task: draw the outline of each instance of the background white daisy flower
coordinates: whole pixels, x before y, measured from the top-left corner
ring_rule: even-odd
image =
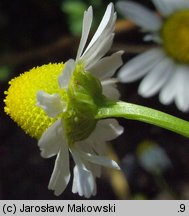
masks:
[[[189,1],[187,0],[152,0],[157,9],[159,14],[156,13],[147,9],[140,4],[129,1],[119,1],[117,4],[117,9],[122,15],[136,23],[136,24],[149,33],[144,39],[147,40],[151,40],[157,43],[160,47],[154,48],[139,55],[130,61],[121,68],[118,74],[118,79],[122,82],[132,82],[145,76],[139,85],[138,92],[142,97],[149,97],[154,95],[159,91],[159,99],[161,103],[168,105],[174,101],[177,106],[181,111],[185,112],[189,110],[189,49]]]
[[[123,133],[123,128],[119,125],[117,121],[113,119],[99,120],[94,129],[87,138],[77,141],[73,143],[69,143],[65,128],[64,118],[57,116],[67,110],[67,103],[57,94],[48,94],[42,91],[38,91],[37,96],[37,105],[43,109],[49,117],[54,117],[59,119],[45,131],[38,142],[41,152],[42,157],[47,158],[57,155],[53,172],[49,184],[48,188],[55,191],[55,195],[60,195],[66,187],[70,179],[69,156],[69,150],[75,163],[72,192],[88,198],[92,195],[96,195],[96,185],[95,178],[101,176],[101,165],[118,169],[120,169],[116,162],[104,156],[106,147],[106,142],[115,138]],[[89,71],[90,72],[101,81],[104,96],[114,99],[118,99],[119,93],[115,86],[114,81],[110,79],[118,68],[122,63],[121,54],[122,56],[122,51],[115,53],[111,56],[102,58],[111,47],[114,36],[114,28],[116,19],[116,15],[112,2],[108,6],[104,16],[96,32],[86,49],[84,51],[92,21],[92,7],[90,7],[84,14],[82,35],[77,54],[76,60],[71,59],[66,62],[64,69],[57,81],[59,84],[60,89],[67,90],[72,76],[78,65],[82,65],[85,71]],[[83,134],[89,126],[81,121],[81,124],[85,124]],[[76,131],[72,131],[71,133],[76,133]],[[81,129],[76,129],[81,132]]]

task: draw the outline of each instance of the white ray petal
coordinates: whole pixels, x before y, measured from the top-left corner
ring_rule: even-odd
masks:
[[[131,82],[141,78],[144,75],[150,71],[159,61],[165,57],[165,55],[162,49],[158,48],[153,48],[137,56],[131,60],[122,67],[121,68],[118,73],[118,78],[120,82]]]
[[[171,6],[172,2],[171,4],[172,1],[168,0],[169,1],[165,0],[152,0],[155,5],[157,9],[161,14],[162,15],[166,17],[167,16],[172,12]],[[175,0],[177,1],[179,0]]]
[[[185,89],[185,93],[184,94],[186,106],[187,107],[186,110],[188,113],[189,109],[189,84],[188,86],[189,78],[189,73],[187,73],[187,74],[184,81]],[[189,67],[188,70],[186,71],[189,71]]]
[[[65,66],[62,73],[59,77],[58,80],[59,86],[62,90],[62,88],[67,88],[69,84],[71,77],[75,67],[75,61],[73,59],[69,59],[65,64]]]
[[[95,164],[97,164],[103,166],[112,168],[120,170],[120,168],[118,164],[113,160],[109,159],[108,157],[104,156],[93,155],[89,153],[85,153],[81,151],[80,150],[79,154],[83,159]]]
[[[87,11],[84,12],[83,25],[82,30],[82,34],[78,50],[77,54],[76,61],[81,57],[82,53],[87,41],[91,26],[93,18],[93,14],[92,7],[90,6]]]
[[[95,187],[96,183],[94,177],[91,171],[87,169],[77,149],[74,147],[75,148],[71,148],[70,151],[72,154],[72,156],[76,165],[75,164],[74,170],[74,174],[72,190],[73,193],[77,193],[77,191],[80,196],[86,196],[84,197],[88,198],[94,193],[96,186]]]
[[[174,99],[176,95],[176,88],[179,72],[178,74],[176,70],[176,66],[175,64],[174,70],[172,72],[172,76],[171,76],[169,81],[165,84],[161,90],[159,95],[159,99],[161,103],[167,105],[171,103]]]
[[[189,68],[185,66],[178,66],[177,69],[178,76],[176,88],[176,93],[175,102],[177,106],[181,111],[185,112],[189,110],[189,102],[188,89],[189,75],[188,77]]]
[[[112,77],[116,71],[123,63],[123,62],[121,57],[123,53],[123,51],[119,51],[111,55],[112,56],[105,57],[98,61],[94,66],[90,67],[90,71],[93,75],[101,80],[103,80]]]
[[[66,109],[66,105],[61,99],[60,95],[58,94],[53,94],[51,95],[41,90],[40,89],[37,93],[37,103],[36,105],[42,108],[46,112],[49,117],[55,117],[61,113]]]
[[[96,32],[88,46],[83,54],[80,59],[85,63],[86,67],[87,70],[91,70],[89,69],[94,66],[99,60],[101,58],[105,55],[110,48],[112,44],[114,36],[114,32],[116,17],[116,13],[114,13],[114,10],[113,5],[111,2],[108,6],[104,16]]]
[[[170,15],[174,12],[181,9],[189,8],[189,1],[187,0],[170,0],[172,1],[168,0],[152,0],[154,3],[156,7],[161,14],[166,17]]]
[[[97,186],[95,181],[93,192],[92,194],[94,197],[97,193]]]
[[[104,31],[109,31],[110,27],[112,28],[112,23],[114,19],[113,16],[114,18],[114,7],[112,3],[110,3],[107,7],[106,11],[98,28],[92,39],[89,44],[84,53],[85,54],[94,44],[101,36],[102,34],[103,36]]]
[[[101,177],[101,169],[102,171],[101,166],[97,165],[98,164],[91,163],[87,161],[88,162],[86,166],[88,170],[90,170],[95,178],[98,177],[98,178]]]
[[[116,84],[112,83],[113,84],[105,84],[105,86],[103,81],[102,83],[102,91],[103,95],[104,95],[108,98],[112,99],[113,100],[118,100],[120,98],[120,94],[118,89],[117,88]]]
[[[79,149],[80,151],[87,152],[93,154],[98,153],[94,147],[93,149],[92,140],[88,139],[84,140],[83,140],[75,143],[76,149]],[[87,161],[82,162],[84,163],[86,168],[91,171],[94,177],[100,177],[101,175],[101,167],[99,165],[93,164]],[[94,143],[94,144],[96,148],[96,143]],[[98,141],[97,145],[99,143]]]
[[[77,191],[79,191],[78,187],[79,177],[78,172],[78,168],[76,168],[76,165],[73,170],[73,178],[72,189],[72,193],[78,193],[79,194],[79,192]],[[83,195],[82,193],[81,197]],[[81,195],[81,192],[80,193]]]
[[[96,127],[89,137],[90,139],[98,141],[109,141],[114,139],[121,135],[124,131],[124,128],[119,124],[117,120],[113,119],[102,119],[104,120],[99,120],[96,125]]]
[[[185,108],[181,110],[184,112],[188,112],[189,110],[189,93],[188,95],[189,89],[188,81],[189,79],[189,74],[187,74],[185,78],[185,84],[184,82],[185,88],[184,96],[183,96],[185,100]]]
[[[95,193],[96,189],[96,183],[93,175],[92,172],[80,166],[76,165],[74,168],[74,176],[73,180],[72,191],[73,193],[77,193],[81,196],[88,198]]]
[[[55,123],[48,128],[42,135],[38,142],[38,145],[41,151],[41,156],[45,158],[48,158],[53,156],[57,154],[64,139],[62,139],[62,136],[64,136],[64,132],[62,123],[61,119],[58,119]]]
[[[160,89],[168,80],[171,77],[174,66],[174,64],[171,59],[167,58],[165,58],[156,65],[152,70],[152,71],[147,74],[143,79],[139,86],[138,90],[139,94],[143,96],[144,97],[150,97],[156,94]]]
[[[92,153],[92,154],[96,153],[100,155],[104,155],[107,149],[107,143],[108,142],[104,141],[103,137],[99,137],[99,140],[97,136],[98,135],[98,131],[94,131],[97,129],[95,127],[95,129],[88,138],[81,142],[78,142],[79,149],[82,151]],[[82,145],[86,145],[87,146],[87,150],[86,148],[81,148]],[[92,149],[91,151],[88,149]]]
[[[86,65],[86,69],[90,71],[91,67],[95,67],[94,66],[100,59],[101,58],[108,52],[112,45],[114,37],[114,33],[110,33],[104,37],[103,36],[93,44],[93,46],[82,56],[82,60],[85,64]]]
[[[147,9],[141,5],[140,4],[129,1],[124,2],[122,1],[118,1],[116,5],[118,10],[123,16],[131,20],[135,23],[141,27],[146,30],[154,31],[158,31],[161,27],[162,23],[161,19],[154,13]]]
[[[98,141],[97,138],[97,137],[93,139],[91,138],[86,140],[86,143],[91,146],[98,155],[105,155],[105,154],[107,150],[107,142],[99,139]]]
[[[50,190],[54,190],[54,194],[57,196],[59,196],[65,189],[70,179],[69,159],[69,155],[68,146],[66,140],[66,138],[62,143],[61,147],[56,159],[54,169],[50,179],[48,187]]]
[[[162,39],[159,33],[160,32],[156,33],[150,33],[144,36],[143,40],[146,41],[152,41],[156,43],[161,45],[162,43]]]

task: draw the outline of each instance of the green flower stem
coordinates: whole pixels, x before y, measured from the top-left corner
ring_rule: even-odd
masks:
[[[155,125],[169,130],[177,133],[186,137],[189,137],[189,122],[170,115],[150,108],[120,101],[118,102],[105,102],[105,104],[101,107],[100,107],[96,116],[96,119],[108,118],[113,117],[120,117],[128,119],[136,120]]]

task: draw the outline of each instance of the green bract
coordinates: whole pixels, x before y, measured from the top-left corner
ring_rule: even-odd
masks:
[[[102,94],[102,88],[101,84],[98,79],[94,77],[91,73],[86,72],[82,64],[79,64],[74,71],[68,87],[67,96],[67,109],[63,116],[65,127],[66,133],[70,143],[73,143],[80,140],[87,138],[94,129],[97,121],[95,117],[98,111],[99,104],[105,98]]]

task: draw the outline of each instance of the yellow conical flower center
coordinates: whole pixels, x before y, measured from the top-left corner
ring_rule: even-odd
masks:
[[[182,10],[174,13],[169,17],[167,19],[163,25],[162,29],[161,30],[161,34],[163,41],[163,45],[167,54],[173,58],[177,61],[181,63],[185,63],[188,64],[189,62],[189,11],[188,9],[186,10]]]
[[[52,118],[48,117],[44,110],[37,106],[36,105],[36,95],[39,90],[42,90],[50,94],[59,93],[61,96],[61,90],[58,84],[58,77],[62,71],[64,67],[63,62],[58,64],[50,64],[39,67],[34,68],[29,71],[22,74],[18,77],[13,79],[9,82],[10,86],[7,92],[5,92],[6,96],[5,103],[6,104],[5,111],[23,130],[31,136],[39,139],[44,131],[53,123],[56,121],[56,118]]]

